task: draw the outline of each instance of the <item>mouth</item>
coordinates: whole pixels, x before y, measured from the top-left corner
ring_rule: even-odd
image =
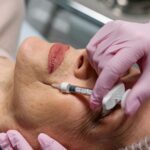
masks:
[[[48,57],[48,71],[49,73],[53,73],[61,64],[63,62],[66,51],[70,50],[69,49],[69,45],[66,45],[61,43],[57,43],[53,45],[50,49]]]

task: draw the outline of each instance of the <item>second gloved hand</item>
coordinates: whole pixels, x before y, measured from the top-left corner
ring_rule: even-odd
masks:
[[[0,133],[0,149],[5,150],[33,150],[32,148],[29,144],[19,132],[15,130],[10,130],[6,133]],[[38,140],[40,144],[42,150],[66,150],[63,146],[56,141],[45,134],[44,135],[43,133],[38,136]]]
[[[93,109],[100,108],[102,103],[102,99],[104,96],[125,73],[130,69],[133,64],[138,63],[142,72],[141,76],[137,82],[132,89],[125,102],[124,110],[128,114],[134,114],[143,102],[145,100],[150,96],[150,91],[149,87],[150,81],[150,23],[145,24],[133,23],[122,21],[114,21],[107,24],[102,28],[96,34],[91,40],[87,46],[87,50],[90,62],[93,67],[97,72],[99,76],[96,82],[91,99],[91,106]]]

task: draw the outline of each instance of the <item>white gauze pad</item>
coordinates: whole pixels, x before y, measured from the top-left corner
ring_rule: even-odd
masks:
[[[102,101],[103,109],[106,110],[110,110],[114,108],[122,99],[125,92],[125,87],[123,83],[120,83],[118,84],[112,88],[113,89],[109,91],[105,96]]]

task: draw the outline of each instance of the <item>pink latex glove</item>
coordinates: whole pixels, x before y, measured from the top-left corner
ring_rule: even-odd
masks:
[[[140,67],[141,71],[141,76],[130,92],[125,101],[124,107],[126,114],[133,115],[145,100],[150,97],[150,90],[149,86],[150,82],[150,23],[143,24],[127,22],[123,21],[113,21],[106,24],[103,28],[99,30],[96,34],[91,40],[87,46],[87,50],[90,62],[94,69],[100,74],[96,82],[93,93],[91,97],[91,107],[93,110],[101,107],[103,97],[114,85],[120,78],[120,77],[124,75],[133,64],[138,63]]]
[[[33,150],[32,148],[23,137],[18,131],[12,130],[10,130],[6,133],[0,133],[0,146],[2,149],[3,150]],[[66,150],[66,149],[53,139],[42,133],[38,136],[38,140],[41,146],[42,150]]]

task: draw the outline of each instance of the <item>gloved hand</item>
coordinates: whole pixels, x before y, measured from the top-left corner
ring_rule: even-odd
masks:
[[[18,150],[33,150],[32,148],[23,137],[20,133],[14,130],[10,130],[6,133],[0,133],[0,146],[2,149],[3,150],[15,150],[13,149]],[[42,150],[66,150],[66,149],[53,139],[42,133],[38,136],[38,140],[41,146]]]
[[[143,24],[126,22],[124,21],[114,21],[106,24],[103,28],[99,30],[96,34],[91,40],[87,46],[87,50],[90,62],[93,67],[97,72],[99,76],[96,82],[93,93],[91,97],[91,108],[96,109],[100,108],[102,103],[102,99],[104,96],[114,85],[128,70],[133,64],[138,63],[141,70],[141,75],[129,94],[126,99],[124,107],[126,114],[134,114],[140,106],[146,99],[150,97],[150,90],[149,86],[150,82],[150,23]]]

